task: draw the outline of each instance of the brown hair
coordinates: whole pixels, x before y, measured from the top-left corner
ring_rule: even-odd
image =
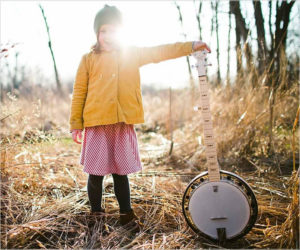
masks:
[[[95,53],[98,54],[101,52],[101,47],[100,43],[98,39],[98,36],[99,32],[97,35],[97,42],[90,47],[90,50]]]

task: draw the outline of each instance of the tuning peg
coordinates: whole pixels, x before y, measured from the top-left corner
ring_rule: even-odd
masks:
[[[212,66],[212,64],[210,63],[208,63],[203,66]]]

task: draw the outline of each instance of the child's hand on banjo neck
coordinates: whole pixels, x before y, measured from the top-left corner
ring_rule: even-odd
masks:
[[[193,50],[196,51],[202,50],[206,50],[210,53],[211,53],[211,49],[209,48],[207,44],[201,41],[195,41],[193,44]]]

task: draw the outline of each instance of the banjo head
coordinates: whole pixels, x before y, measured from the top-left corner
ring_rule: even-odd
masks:
[[[230,241],[241,237],[250,231],[256,220],[258,211],[256,199],[253,192],[247,183],[240,177],[232,173],[220,170],[221,180],[217,182],[209,181],[207,171],[195,177],[188,186],[183,197],[182,207],[185,218],[190,227],[197,233],[214,241],[219,240],[218,230],[225,230],[226,234],[226,240]]]

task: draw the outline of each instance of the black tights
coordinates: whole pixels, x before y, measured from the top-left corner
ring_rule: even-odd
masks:
[[[126,212],[131,210],[130,195],[130,188],[128,179],[127,175],[122,175],[112,174],[114,183],[114,188],[115,194],[119,204],[120,210],[121,213]],[[93,175],[89,174],[87,187],[89,200],[90,202],[92,212],[97,211],[101,211],[101,210],[103,183],[104,176]]]

